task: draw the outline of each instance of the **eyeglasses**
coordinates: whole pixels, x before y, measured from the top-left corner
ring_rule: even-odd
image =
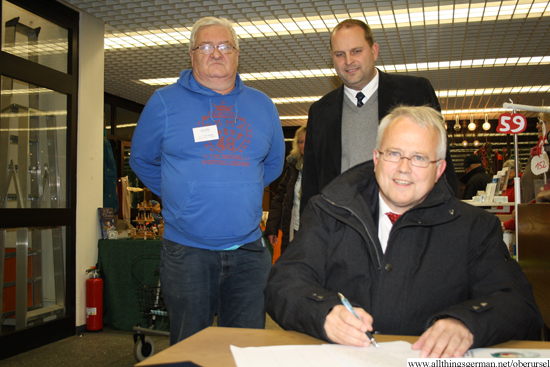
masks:
[[[221,44],[217,46],[214,46],[210,44],[203,44],[191,50],[194,51],[198,49],[201,54],[205,54],[208,55],[212,54],[216,48],[217,48],[220,53],[223,54],[231,54],[236,47],[230,44]]]
[[[408,159],[414,167],[427,168],[430,163],[435,163],[441,160],[430,161],[428,157],[421,155],[413,155],[410,157],[404,157],[401,152],[396,151],[388,150],[384,152],[379,151],[378,153],[382,154],[385,161],[394,163],[398,163],[402,159]]]

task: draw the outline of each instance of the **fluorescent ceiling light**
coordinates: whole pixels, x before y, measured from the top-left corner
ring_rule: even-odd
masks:
[[[178,78],[176,77],[173,77],[169,78],[165,78],[145,79],[139,79],[138,81],[134,81],[134,82],[139,83],[144,83],[148,85],[158,86],[167,85],[173,84],[177,82]]]
[[[441,69],[450,69],[486,67],[523,66],[537,66],[550,64],[550,56],[536,56],[534,57],[495,59],[463,60],[455,62],[450,61],[422,64],[412,64],[400,65],[376,66],[381,70],[387,72],[405,71],[410,72]],[[337,75],[334,69],[316,69],[312,70],[284,71],[239,74],[243,81],[252,81],[303,78],[324,77],[333,77]],[[176,82],[179,78],[173,77],[170,78],[140,79],[137,81],[148,85],[168,85]]]
[[[0,129],[0,132],[15,132],[28,131],[26,132],[35,131],[52,131],[67,130],[67,126],[62,126],[58,127],[44,127],[26,128],[22,128],[4,129]]]
[[[501,113],[510,112],[510,110],[502,108],[486,108],[484,109],[474,109],[452,110],[442,110],[441,113],[443,115],[452,115],[447,119],[445,120],[450,120],[454,121],[455,117],[453,117],[457,114],[478,114]]]
[[[350,17],[365,21],[373,29],[464,23],[468,22],[534,18],[550,16],[549,1],[534,0],[524,4],[512,3],[503,1],[468,5],[444,5],[421,8],[413,8],[395,12],[391,10],[379,12],[344,13],[333,15],[305,17],[299,18],[235,23],[234,28],[239,38],[258,38],[317,32],[328,32],[341,21]],[[174,44],[188,44],[192,26],[167,31],[159,30],[134,32],[123,34],[114,33],[105,37],[104,49],[112,49],[160,46]]]
[[[124,128],[133,127],[137,126],[137,123],[131,123],[127,124],[124,124],[116,125],[117,128]],[[112,127],[108,126],[107,125],[106,129],[110,129]]]
[[[292,120],[303,119],[307,120],[308,118],[308,116],[306,115],[298,115],[296,116],[280,116],[280,120]]]
[[[550,84],[545,86],[526,86],[518,88],[498,88],[476,89],[467,90],[445,91],[435,91],[438,98],[477,96],[507,94],[511,94],[540,93],[544,93],[550,91]],[[323,96],[312,96],[310,97],[296,97],[272,98],[272,100],[275,104],[298,103],[314,102],[320,99]]]
[[[550,91],[550,85],[544,86],[526,86],[520,87],[498,88],[476,89],[467,90],[445,91],[440,91],[436,92],[438,98],[458,97],[475,96],[489,95],[502,94],[513,94],[538,93],[544,93]]]
[[[545,93],[550,91],[550,85],[544,85],[540,86],[528,86],[518,87],[496,88],[477,89],[459,90],[444,90],[436,91],[437,98],[454,98],[458,97],[479,96],[501,94],[513,94],[540,93]],[[320,99],[323,96],[305,96],[303,97],[290,97],[272,98],[272,100],[275,104],[306,103],[314,102]],[[142,82],[152,85],[165,85],[163,84],[156,84],[157,79],[153,79],[149,80],[139,80]],[[176,82],[178,78],[165,78],[164,81],[172,80],[167,84],[171,84]]]
[[[550,64],[550,56],[536,56],[532,57],[515,58],[487,59],[465,60],[436,62],[431,63],[390,65],[386,66],[380,66],[379,68],[386,72],[392,72],[409,71],[409,72],[430,70],[447,69],[455,69],[466,68],[470,69],[482,67],[524,66],[537,66]]]
[[[509,109],[501,108],[488,108],[484,109],[475,109],[453,110],[441,110],[442,116],[449,115],[445,120],[454,121],[456,114],[482,114],[489,113],[498,114],[507,112],[511,112]],[[309,116],[305,115],[296,115],[292,116],[280,116],[280,120],[307,120]],[[138,124],[134,123],[127,124],[117,125],[117,128],[123,128],[134,127]],[[108,125],[105,129],[111,129]]]
[[[40,40],[35,44],[30,44],[27,42],[19,42],[13,45],[2,45],[2,51],[25,59],[29,56],[58,55],[66,55],[68,52],[68,41],[64,38],[59,40]]]
[[[478,96],[501,94],[510,94],[541,93],[550,92],[550,85],[545,85],[543,86],[526,86],[519,88],[499,88],[477,89],[467,90],[445,91],[435,91],[438,98]],[[456,114],[473,114],[496,113],[500,113],[509,112],[509,110],[502,108],[489,108],[485,109],[446,110],[441,112],[444,115],[454,115],[449,119],[452,120]],[[307,103],[318,101],[323,96],[310,96],[308,97],[294,97],[272,98],[273,104]],[[281,116],[280,120],[299,120],[308,119],[307,115],[303,115],[299,116]],[[124,127],[136,126],[135,124],[124,125]]]
[[[55,92],[53,90],[41,87],[36,87],[38,88],[19,89],[7,90],[2,90],[1,93],[3,95],[21,95],[21,94],[25,95],[41,93],[46,93]]]
[[[67,111],[65,110],[51,111],[41,111],[32,109],[25,112],[17,112],[15,113],[6,111],[1,113],[1,117],[4,118],[22,117],[33,116],[62,116],[67,115]]]

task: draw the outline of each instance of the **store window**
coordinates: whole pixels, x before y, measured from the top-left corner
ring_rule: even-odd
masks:
[[[2,16],[2,51],[65,73],[68,73],[68,51],[69,47],[68,30],[32,13],[25,10],[7,1],[3,1]]]
[[[3,159],[0,163],[1,172],[0,189],[0,208],[67,208],[67,177],[66,173],[67,159],[66,149],[67,141],[67,95],[5,76],[1,77],[2,90],[0,130],[0,155]]]
[[[65,251],[66,227],[26,228],[14,228],[5,230],[4,277],[4,290],[0,297],[3,301],[2,313],[3,317],[2,328],[2,334],[26,328],[35,324],[55,320],[66,315],[65,296],[65,264],[63,260],[66,256]]]

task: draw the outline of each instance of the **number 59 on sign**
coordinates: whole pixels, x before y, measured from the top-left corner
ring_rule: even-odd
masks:
[[[499,116],[499,123],[496,129],[497,132],[505,134],[517,134],[521,133],[526,130],[527,123],[526,119],[523,115],[516,113],[513,114],[509,113],[505,113]]]

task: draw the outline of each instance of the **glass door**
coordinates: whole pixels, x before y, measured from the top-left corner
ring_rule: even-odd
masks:
[[[77,60],[78,13],[54,1],[38,2],[31,0],[2,0],[0,104],[0,219],[0,277],[0,343],[3,347],[0,353],[0,359],[70,335],[75,332],[74,267],[75,190],[76,142]]]

